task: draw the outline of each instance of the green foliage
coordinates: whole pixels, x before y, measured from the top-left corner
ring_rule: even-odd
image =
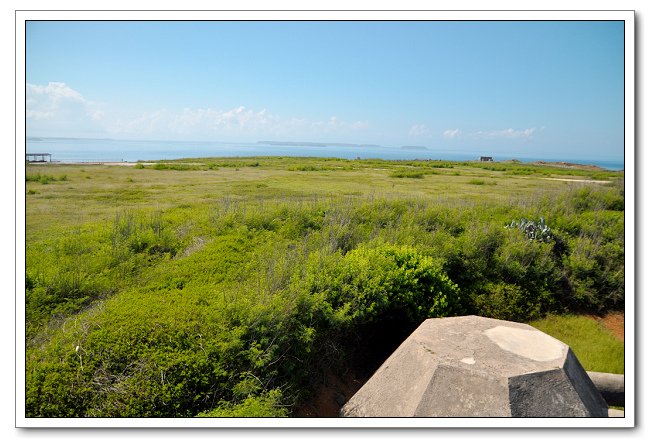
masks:
[[[281,401],[282,396],[280,390],[274,389],[263,395],[259,396],[248,396],[243,402],[235,404],[228,402],[223,402],[216,408],[210,411],[199,413],[196,417],[286,417],[288,414],[287,408],[282,406]]]
[[[324,169],[322,166],[318,165],[294,165],[287,168],[290,171],[323,171]]]
[[[113,225],[112,230],[109,236],[113,249],[118,251],[123,248],[126,248],[133,253],[146,253],[149,255],[158,255],[167,254],[174,256],[182,244],[168,227],[164,221],[160,212],[156,212],[151,214],[143,214],[137,215],[129,211],[117,212]]]
[[[499,319],[519,321],[524,321],[541,316],[541,298],[537,297],[532,297],[527,292],[517,285],[503,282],[493,284],[489,284],[485,286],[485,292],[479,294],[475,296],[473,305],[479,315]]]
[[[103,225],[98,228],[78,229],[57,237],[45,250],[38,246],[28,248],[28,256],[32,258],[34,253],[41,253],[41,259],[33,261],[27,271],[29,281],[26,296],[27,334],[31,335],[52,316],[67,315],[81,310],[97,300],[104,299],[117,290],[122,283],[131,281],[141,269],[176,255],[186,243],[164,218],[160,212],[138,213],[126,210],[116,213],[114,221]]]
[[[35,173],[37,174],[31,174],[27,173],[25,178],[27,182],[38,182],[42,184],[48,184],[51,182],[64,181],[68,181],[68,176],[64,174],[57,177],[50,175]]]
[[[488,181],[481,179],[472,179],[468,181],[468,184],[473,185],[496,185],[496,181]]]
[[[420,179],[424,178],[424,173],[421,171],[403,170],[399,170],[401,171],[396,171],[390,174],[390,177],[397,178],[409,178]]]
[[[398,170],[394,171],[390,174],[390,177],[395,178],[405,178],[422,179],[426,175],[431,175],[438,174],[437,172],[431,169],[407,169],[403,168]]]
[[[624,196],[622,191],[614,191],[610,190],[602,191],[595,191],[589,188],[580,188],[571,195],[571,202],[574,209],[580,212],[591,210],[607,210],[624,211]]]
[[[363,352],[363,340],[378,342],[383,334],[403,335],[425,318],[468,313],[522,321],[568,311],[602,311],[620,308],[624,303],[624,192],[621,183],[572,185],[536,180],[552,169],[535,166],[534,179],[498,180],[506,188],[482,191],[467,185],[480,169],[468,162],[343,160],[339,159],[245,158],[237,159],[203,159],[184,164],[205,169],[225,168],[217,172],[140,170],[137,190],[127,180],[131,168],[91,166],[93,181],[69,174],[75,181],[66,186],[48,186],[48,195],[28,195],[25,289],[27,330],[26,411],[31,417],[83,417],[285,416],[311,391],[324,370],[336,371]],[[550,216],[553,238],[533,237],[502,226],[514,216]],[[422,172],[434,168],[440,172],[425,182],[393,181],[380,170]],[[323,166],[308,174],[287,173],[288,166]],[[63,167],[48,167],[54,178],[61,176]],[[548,223],[540,221],[534,224],[540,235]],[[493,171],[492,177],[507,175],[507,171]],[[155,211],[143,207],[155,199]]]
[[[434,259],[421,253],[412,247],[381,244],[375,247],[362,245],[344,255],[338,252],[328,257],[314,255],[308,263],[307,283],[311,294],[317,295],[327,302],[328,311],[331,306],[331,318],[337,328],[360,323],[371,322],[395,313],[402,314],[409,322],[417,322],[429,317],[441,317],[461,313],[458,288],[449,279]]]
[[[195,164],[173,163],[156,163],[151,166],[152,169],[157,170],[166,170],[183,171],[198,170],[202,170],[206,168],[202,165]]]

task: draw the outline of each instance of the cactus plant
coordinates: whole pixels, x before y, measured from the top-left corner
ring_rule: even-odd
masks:
[[[528,239],[545,242],[549,242],[553,240],[553,235],[551,229],[547,226],[543,217],[540,217],[538,222],[524,218],[520,219],[519,224],[514,220],[509,224],[504,227],[509,228],[518,228],[525,233]]]

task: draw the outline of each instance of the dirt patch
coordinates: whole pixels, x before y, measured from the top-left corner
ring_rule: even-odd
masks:
[[[295,411],[294,416],[299,417],[337,417],[340,409],[361,387],[365,383],[366,379],[360,379],[352,376],[341,378],[332,373],[326,374],[322,384],[311,399],[299,405]]]
[[[611,312],[603,316],[589,316],[612,333],[612,335],[622,342],[624,342],[624,312]]]

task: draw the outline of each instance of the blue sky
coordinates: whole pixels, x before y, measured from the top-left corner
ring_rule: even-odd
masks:
[[[28,22],[26,37],[27,135],[34,136],[250,142],[272,140],[365,143],[384,145],[420,145],[448,151],[481,151],[502,155],[622,161],[624,125],[624,22],[554,22],[540,21],[506,22]]]

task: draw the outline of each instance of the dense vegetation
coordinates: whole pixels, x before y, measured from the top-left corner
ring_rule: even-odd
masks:
[[[180,161],[122,167],[94,166],[27,166],[27,197],[26,334],[26,408],[28,416],[66,417],[87,416],[121,417],[286,416],[313,390],[314,383],[324,372],[344,369],[368,349],[367,340],[383,342],[376,357],[382,358],[426,317],[474,314],[523,322],[565,312],[602,312],[624,308],[624,194],[622,173],[503,163],[349,161],[332,159],[253,158]],[[576,183],[553,179],[560,177],[609,182]]]

